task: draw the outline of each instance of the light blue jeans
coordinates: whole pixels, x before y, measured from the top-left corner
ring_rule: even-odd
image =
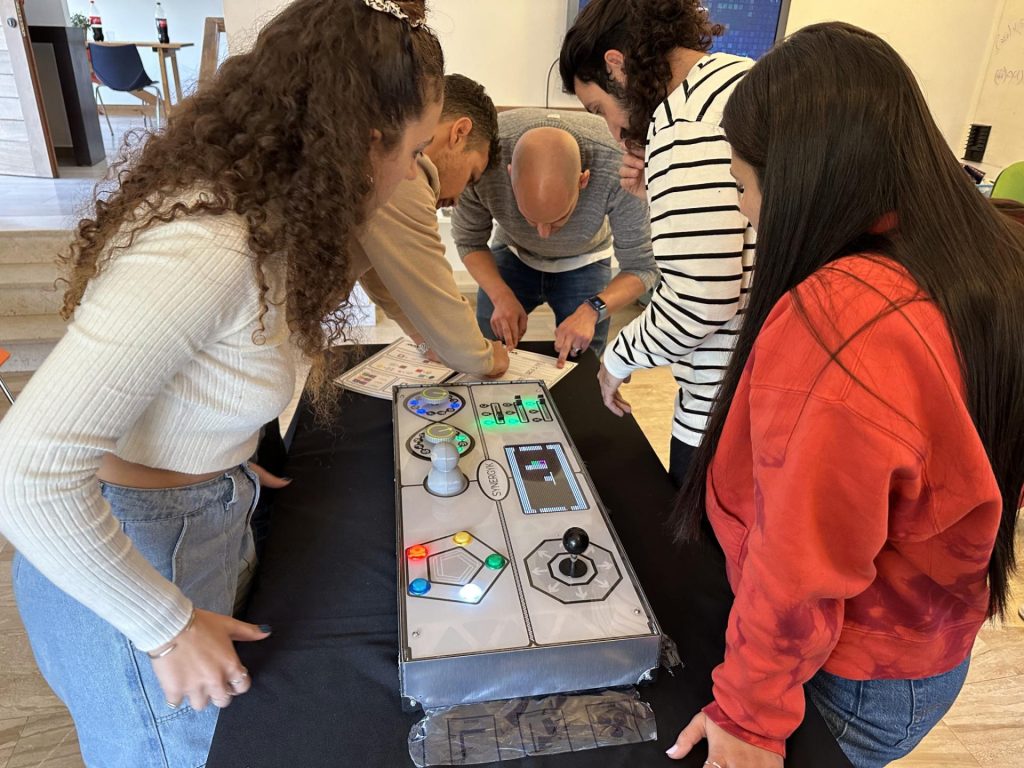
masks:
[[[219,710],[211,705],[200,713],[183,704],[174,710],[169,708],[146,653],[137,650],[123,634],[56,587],[25,559],[17,555],[13,564],[14,591],[39,669],[55,693],[67,706],[75,722],[83,760],[91,768],[201,768],[206,762]],[[231,615],[241,588],[247,585],[256,561],[249,521],[258,496],[258,479],[246,466],[240,466],[201,484],[166,490],[142,490],[101,483],[103,494],[133,544],[162,575],[177,584],[198,608]]]
[[[908,754],[949,710],[960,691],[966,678],[970,657],[950,671],[936,676],[916,680],[902,679],[855,681],[820,671],[805,686],[806,694],[816,705],[845,754],[855,768],[880,768]]]
[[[556,327],[579,308],[584,301],[605,289],[611,278],[610,258],[574,270],[558,273],[540,272],[522,262],[506,245],[496,245],[492,250],[499,273],[521,304],[528,315],[543,302],[549,304],[555,316]],[[478,324],[485,338],[493,340],[495,336],[490,324],[495,305],[481,288],[478,292],[477,315]],[[610,318],[597,324],[590,347],[599,358],[607,342],[610,324]]]

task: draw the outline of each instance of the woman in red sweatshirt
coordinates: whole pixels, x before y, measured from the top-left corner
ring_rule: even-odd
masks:
[[[804,718],[805,694],[818,706],[850,761],[858,768],[883,765],[908,753],[951,706],[963,683],[973,641],[984,620],[1006,609],[1008,575],[1014,566],[1013,536],[1024,473],[1024,231],[980,196],[946,145],[908,68],[893,49],[873,34],[842,23],[805,27],[764,57],[735,89],[722,121],[733,151],[732,171],[741,189],[741,209],[758,230],[756,269],[743,328],[708,428],[680,498],[683,535],[697,536],[705,513],[725,554],[734,601],[727,630],[725,660],[713,673],[714,699],[681,733],[669,756],[680,758],[706,735],[710,767],[755,768],[782,766],[785,740]]]

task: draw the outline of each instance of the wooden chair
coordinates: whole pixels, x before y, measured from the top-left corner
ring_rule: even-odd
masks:
[[[220,44],[220,34],[225,32],[224,18],[220,17],[206,17],[205,24],[202,49],[198,80],[200,86],[211,78],[217,70]]]

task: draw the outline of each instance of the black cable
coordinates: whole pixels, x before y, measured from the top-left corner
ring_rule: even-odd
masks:
[[[545,107],[546,109],[550,107],[549,101],[550,93],[550,78],[555,66],[559,62],[559,58],[556,58],[549,68],[546,79],[545,98]]]

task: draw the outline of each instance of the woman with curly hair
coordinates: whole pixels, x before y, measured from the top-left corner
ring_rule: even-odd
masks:
[[[220,708],[247,691],[251,683],[232,642],[263,639],[269,631],[230,618],[254,563],[250,519],[259,487],[248,464],[260,425],[276,417],[293,396],[293,346],[311,361],[310,389],[321,412],[333,404],[336,368],[328,348],[345,334],[344,303],[352,286],[348,246],[362,221],[415,169],[417,156],[432,138],[443,94],[443,57],[438,41],[424,23],[424,0],[297,0],[263,30],[251,52],[227,60],[214,80],[181,105],[166,127],[115,168],[112,188],[99,192],[94,215],[80,222],[68,261],[70,273],[63,314],[75,319],[0,426],[0,530],[20,552],[13,566],[16,597],[39,667],[74,719],[86,764],[138,768],[203,765]]]
[[[734,342],[753,266],[754,234],[739,209],[735,182],[729,174],[729,146],[719,124],[726,101],[753,63],[750,59],[707,50],[724,28],[711,22],[697,0],[595,0],[587,6],[564,40],[559,63],[565,91],[576,94],[588,111],[603,116],[626,150],[621,174],[623,187],[650,200],[652,243],[662,279],[647,310],[623,329],[606,350],[599,375],[603,401],[617,415],[631,410],[618,389],[634,370],[669,365],[680,388],[672,431],[670,473],[677,486],[682,483],[693,451],[700,440]]]

